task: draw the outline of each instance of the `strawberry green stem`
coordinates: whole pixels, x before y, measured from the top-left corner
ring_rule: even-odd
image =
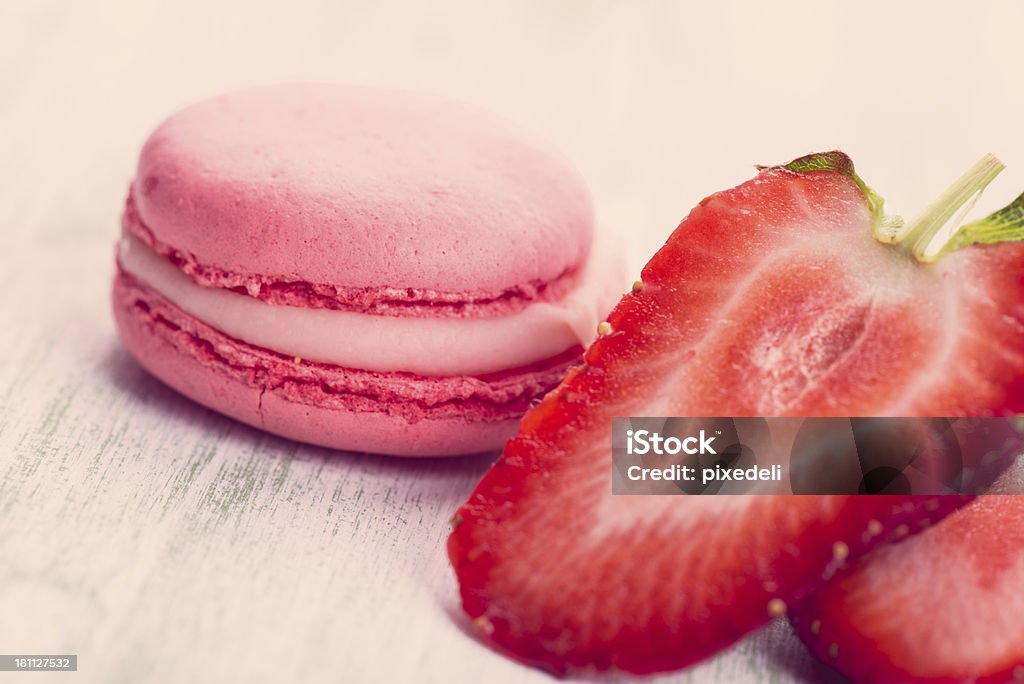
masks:
[[[926,262],[933,261],[946,250],[946,244],[939,245],[937,249],[929,249],[940,230],[947,225],[956,212],[969,202],[976,199],[985,188],[1005,167],[998,159],[991,154],[987,154],[928,206],[919,217],[891,235],[884,241],[905,245],[908,251],[919,261]]]

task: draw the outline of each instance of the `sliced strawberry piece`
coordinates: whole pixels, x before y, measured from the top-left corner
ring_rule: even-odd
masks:
[[[911,497],[877,497],[869,502],[848,497],[801,497],[721,496],[682,501],[669,497],[608,497],[607,478],[596,474],[592,464],[551,471],[539,460],[534,463],[536,476],[524,488],[522,467],[503,459],[464,508],[448,550],[462,585],[463,606],[486,638],[521,661],[561,674],[572,669],[595,668],[647,673],[684,667],[725,647],[750,630],[786,612],[787,605],[877,543],[900,538],[961,504],[957,497],[931,498],[928,505]],[[528,502],[528,510],[511,502]]]
[[[692,211],[643,270],[643,280],[615,308],[580,366],[522,420],[521,431],[456,516],[447,548],[460,582],[463,607],[489,641],[525,662],[560,673],[576,668],[613,668],[643,673],[685,666],[715,652],[784,610],[846,563],[879,542],[908,535],[964,502],[958,498],[739,497],[689,498],[611,496],[611,419],[616,416],[883,415],[1002,415],[1024,410],[1024,247],[1015,244],[965,249],[923,266],[906,249],[880,244],[871,233],[896,240],[880,216],[880,200],[856,176],[846,155],[831,152],[765,170],[749,182],[707,198]]]
[[[1024,680],[1024,496],[984,496],[924,533],[900,545],[878,549],[796,607],[792,619],[799,635],[818,657],[856,682],[1007,682]],[[1024,492],[1019,480],[1014,491]]]

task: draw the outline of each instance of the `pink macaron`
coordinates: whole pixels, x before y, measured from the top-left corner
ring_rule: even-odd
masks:
[[[115,319],[124,344],[143,366],[174,389],[213,409],[268,432],[327,447],[399,455],[454,455],[500,448],[531,403],[552,388],[578,357],[620,292],[625,272],[617,252],[595,237],[592,202],[579,176],[565,161],[516,126],[476,108],[436,96],[391,90],[318,84],[291,84],[245,90],[204,101],[177,112],[156,129],[144,146],[125,208],[113,293]]]

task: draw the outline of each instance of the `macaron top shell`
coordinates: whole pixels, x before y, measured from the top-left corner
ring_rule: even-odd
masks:
[[[557,280],[571,277],[588,258],[593,230],[593,207],[583,181],[567,163],[514,125],[476,108],[440,97],[394,90],[318,84],[292,84],[244,90],[189,106],[163,123],[144,144],[131,198],[148,239],[196,271],[208,270],[230,286],[244,285],[252,293],[262,284],[300,282],[365,299],[367,291],[382,289],[420,300],[531,298]]]

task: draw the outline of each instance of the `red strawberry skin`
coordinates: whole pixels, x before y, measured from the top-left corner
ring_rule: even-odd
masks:
[[[611,497],[611,419],[616,416],[1006,415],[1024,409],[1024,281],[1024,247],[965,249],[927,268],[871,238],[869,202],[851,175],[835,171],[793,172],[774,167],[736,188],[709,197],[693,210],[644,269],[642,284],[625,296],[607,320],[612,328],[587,350],[583,363],[522,420],[521,431],[457,514],[447,548],[459,581],[464,608],[489,641],[524,662],[556,672],[594,668],[646,673],[682,667],[711,655],[795,602],[875,544],[912,534],[965,502],[962,498],[830,497]]]
[[[941,683],[1024,681],[1024,496],[984,496],[924,533],[897,546],[879,549],[803,602],[791,617],[799,635],[817,656],[856,682],[883,683],[922,682]]]

